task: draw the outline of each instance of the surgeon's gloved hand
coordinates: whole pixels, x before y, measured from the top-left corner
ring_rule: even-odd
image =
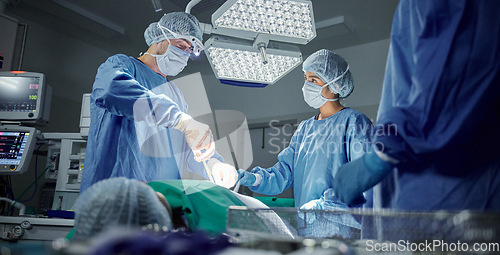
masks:
[[[240,184],[244,186],[253,186],[257,180],[257,178],[256,174],[251,173],[243,169],[239,169],[238,171],[239,175],[238,179],[239,179]]]
[[[174,128],[184,133],[185,138],[189,146],[195,154],[195,160],[199,162],[210,159],[214,155],[215,151],[215,145],[212,133],[208,125],[202,123],[195,120],[188,114],[182,113],[180,119],[178,123]]]
[[[334,178],[334,191],[336,196],[342,201],[349,205],[355,205],[360,203],[360,201],[364,202],[363,192],[369,189],[384,179],[393,168],[394,167],[394,163],[387,161],[381,159],[374,150],[372,146],[362,157],[341,166]]]
[[[324,201],[323,198],[319,198],[321,199],[315,199],[308,202],[304,204],[300,207],[300,210],[322,210],[323,208],[322,204],[323,204]]]
[[[321,199],[315,199],[308,202],[302,205],[299,209],[302,210],[323,210],[323,206],[322,205],[324,202],[323,197],[319,198]],[[303,213],[299,213],[299,217],[305,220],[306,220],[306,222],[310,224],[316,221],[317,217],[316,212],[301,212]]]
[[[346,209],[350,207],[362,207],[362,206],[366,201],[364,195],[361,195],[354,200],[349,206],[345,203],[340,200],[335,194],[335,192],[333,188],[328,188],[330,189],[325,190],[323,194],[324,203],[322,205],[325,210],[333,210]]]
[[[223,163],[218,160],[214,158],[213,158],[208,161],[207,165],[211,170],[213,178],[216,184],[222,186],[226,188],[230,188],[234,186],[236,184],[239,175],[234,166],[231,165],[226,163]]]

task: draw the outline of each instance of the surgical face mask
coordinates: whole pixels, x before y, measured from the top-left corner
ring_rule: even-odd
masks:
[[[324,87],[326,87],[334,83],[339,80],[346,74],[349,69],[349,65],[347,67],[343,74],[337,77],[333,80],[322,86],[319,86],[312,83],[306,80],[302,89],[304,97],[304,99],[309,106],[316,109],[320,108],[323,105],[328,101],[338,101],[339,99],[340,98],[330,99],[324,98],[321,94]],[[333,91],[333,93],[338,94],[340,93]]]
[[[328,99],[322,96],[321,94],[324,87],[328,86],[328,83],[323,86],[319,86],[312,83],[306,80],[302,88],[304,99],[307,104],[311,107],[317,109],[321,107],[323,105],[328,101],[338,101],[338,98],[332,99]]]
[[[187,64],[189,57],[189,53],[169,44],[165,53],[161,55],[155,55],[148,53],[144,53],[152,56],[156,58],[156,62],[161,73],[167,76],[175,76],[181,72]]]

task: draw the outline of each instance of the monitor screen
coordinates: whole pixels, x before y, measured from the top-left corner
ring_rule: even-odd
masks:
[[[22,127],[0,126],[0,173],[21,173],[25,171],[29,164],[33,151],[34,143],[37,141],[34,138],[35,132],[34,128]]]
[[[4,123],[17,123],[42,126],[48,123],[50,110],[51,88],[45,84],[45,74],[30,72],[19,72],[0,72],[0,121]]]
[[[0,91],[3,91],[0,95],[0,111],[25,112],[36,112],[37,106],[38,90],[40,86],[40,77],[0,77]]]
[[[29,135],[29,132],[0,132],[0,164],[9,165],[19,165],[23,155]]]

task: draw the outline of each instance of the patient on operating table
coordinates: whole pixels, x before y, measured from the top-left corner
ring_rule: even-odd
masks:
[[[195,231],[203,231],[215,236],[225,232],[229,206],[244,206],[248,208],[269,209],[266,205],[254,198],[242,195],[207,181],[191,180],[175,180],[155,181],[147,184],[141,181],[120,177],[103,180],[93,185],[80,195],[74,207],[76,218],[75,217],[74,240],[81,240],[90,239],[103,232],[119,228],[131,230],[136,230],[146,227],[154,226],[159,230],[185,229]],[[355,237],[352,231],[359,230],[359,225],[349,213],[335,213],[319,211],[299,211],[297,217],[288,218],[281,218],[272,210],[257,210],[250,214],[251,218],[247,219],[260,232],[282,237],[294,238],[298,236],[323,237],[338,236],[346,238]],[[341,211],[347,210],[333,204],[320,201],[315,201],[323,204],[325,209]],[[298,226],[292,226],[290,220]],[[326,193],[326,200],[330,201]]]
[[[171,180],[150,182],[149,184],[136,180],[121,177],[107,179],[94,184],[79,197],[75,205],[75,229],[74,240],[88,239],[103,231],[117,227],[124,227],[128,229],[138,229],[150,225],[156,225],[160,228],[167,230],[178,228],[188,228],[192,230],[202,230],[214,235],[223,233],[226,229],[227,211],[228,207],[233,205],[257,208],[267,208],[267,206],[255,199],[235,193],[225,188],[206,181],[192,180]]]

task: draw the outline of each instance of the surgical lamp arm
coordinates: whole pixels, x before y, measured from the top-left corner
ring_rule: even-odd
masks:
[[[187,5],[185,11],[185,12],[190,14],[191,10],[194,6],[200,2],[202,1],[200,0],[191,0]]]
[[[203,23],[200,22],[200,27],[204,34],[212,34],[212,30],[213,28],[211,24]]]

